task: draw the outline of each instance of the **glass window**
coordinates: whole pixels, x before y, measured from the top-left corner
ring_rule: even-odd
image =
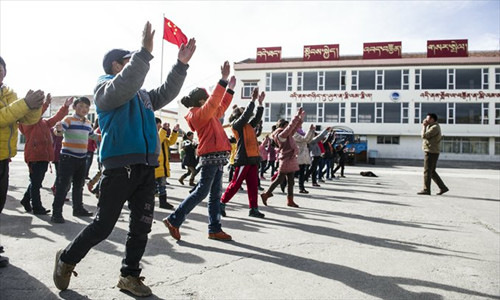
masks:
[[[391,90],[395,89],[396,90],[400,90],[401,88],[401,81],[402,79],[401,70],[385,70],[384,73],[384,89],[387,90]]]
[[[481,103],[456,103],[455,124],[481,124]]]
[[[377,144],[399,144],[399,136],[377,136]]]
[[[324,115],[325,113],[324,122],[331,123],[338,123],[340,122],[339,117],[339,104],[337,103],[326,103],[325,106],[325,110]]]
[[[383,120],[384,123],[401,123],[401,103],[384,103],[383,111],[384,115]]]
[[[339,71],[336,71],[332,72],[325,72],[325,90],[340,90],[340,73]]]
[[[445,69],[422,69],[421,72],[421,89],[447,89],[447,70]]]
[[[270,121],[272,122],[276,122],[280,119],[285,119],[287,118],[286,109],[286,104],[284,103],[270,103]]]
[[[245,82],[243,83],[242,92],[242,96],[240,96],[244,99],[249,99],[251,98],[253,89],[257,87],[259,83],[255,82]]]
[[[272,73],[271,76],[271,91],[286,91],[286,73]]]
[[[500,138],[495,138],[495,155],[500,155]]]
[[[358,103],[357,111],[358,113],[358,122],[361,123],[374,123],[375,117],[375,105],[372,103]]]
[[[317,103],[303,103],[302,106],[306,114],[304,122],[317,122]]]
[[[482,83],[481,79],[482,75],[482,69],[456,69],[455,76],[455,89],[482,89]]]
[[[314,91],[318,90],[318,72],[303,72],[303,90],[306,91]]]
[[[445,103],[421,103],[421,115],[420,119],[421,119],[419,123],[426,117],[428,113],[435,113],[438,117],[438,122],[441,123],[447,123],[447,104]]]
[[[375,90],[375,82],[376,76],[375,71],[359,71],[358,80],[358,84],[359,90]]]
[[[468,154],[489,154],[488,144],[488,138],[480,137],[443,137],[441,151],[445,153]]]
[[[500,124],[500,103],[495,103],[495,124]]]

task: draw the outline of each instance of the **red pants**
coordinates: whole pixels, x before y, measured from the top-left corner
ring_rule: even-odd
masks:
[[[221,203],[228,203],[232,198],[239,190],[244,180],[246,181],[247,189],[249,204],[250,208],[258,208],[257,194],[258,196],[258,165],[246,165],[242,166],[236,166],[233,177],[230,183],[221,198]]]

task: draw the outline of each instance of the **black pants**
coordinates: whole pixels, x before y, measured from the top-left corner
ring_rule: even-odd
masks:
[[[66,248],[61,256],[63,262],[75,265],[83,259],[91,248],[107,238],[112,231],[121,213],[124,204],[128,199],[128,206],[130,210],[130,224],[126,242],[125,257],[122,261],[121,276],[139,276],[141,271],[139,264],[145,250],[149,233],[152,225],[154,209],[154,196],[155,188],[154,167],[143,165],[134,165],[130,167],[130,172],[125,168],[120,168],[105,170],[101,179],[97,214],[95,218]]]
[[[56,193],[53,204],[53,215],[58,216],[62,216],[62,212],[65,198],[72,184],[73,185],[72,192],[72,201],[74,210],[83,208],[83,187],[85,182],[86,162],[86,157],[78,158],[63,154],[61,154],[58,169],[56,183]]]
[[[341,176],[344,176],[345,162],[345,160],[340,159],[336,168],[333,170],[332,177],[335,176],[336,171],[339,169],[341,170]]]
[[[309,165],[307,164],[302,164],[300,165],[299,166],[299,189],[301,190],[305,190],[304,184],[305,180],[305,176],[307,169]]]
[[[1,213],[5,205],[6,201],[8,188],[9,178],[9,165],[10,159],[5,159],[0,161],[0,213]]]
[[[317,171],[321,156],[314,156],[310,167],[306,174],[306,178],[312,177],[312,183],[315,184],[317,183]]]
[[[439,157],[439,153],[431,153],[425,152],[424,163],[424,190],[430,192],[431,190],[431,179],[435,182],[442,191],[448,189],[436,171],[437,163]]]
[[[23,200],[31,200],[33,210],[38,211],[36,210],[40,211],[44,208],[41,202],[40,191],[48,166],[49,162],[47,161],[39,161],[35,162],[28,162],[29,170],[30,183],[23,197]]]

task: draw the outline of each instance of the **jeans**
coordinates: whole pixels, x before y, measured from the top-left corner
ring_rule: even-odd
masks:
[[[158,195],[165,195],[167,194],[166,187],[166,177],[160,177],[155,179],[156,189],[156,193],[157,191]]]
[[[40,190],[43,181],[48,167],[49,161],[39,161],[37,162],[28,162],[29,171],[30,183],[24,195],[23,199],[31,200],[32,206],[34,211],[40,211],[44,209],[42,203],[41,204]]]
[[[332,159],[328,158],[325,158],[323,163],[323,167],[321,167],[320,174],[320,178],[323,178],[326,172],[326,178],[329,179],[331,178],[331,171],[330,173],[332,166],[331,168]]]
[[[10,159],[5,159],[0,161],[0,213],[1,213],[3,209],[6,202],[8,188],[9,176],[9,165]]]
[[[222,190],[222,185],[223,165],[207,165],[201,167],[201,176],[193,192],[186,198],[183,201],[173,213],[168,216],[168,221],[175,227],[180,227],[185,220],[188,214],[202,201],[209,195],[208,206],[209,223],[208,228],[208,233],[216,233],[222,231],[222,228],[220,222],[220,202]]]
[[[82,158],[78,158],[63,154],[61,154],[58,166],[58,172],[56,180],[56,193],[53,204],[53,216],[62,216],[62,212],[65,198],[72,184],[73,184],[72,194],[73,210],[83,208],[83,187],[85,182],[86,162],[86,157]]]
[[[93,162],[94,152],[89,151],[88,153],[87,151],[86,162],[86,169],[85,178],[87,178],[89,177],[89,173],[91,166]]]
[[[154,211],[154,192],[155,188],[154,167],[139,164],[130,166],[130,174],[125,167],[104,170],[101,180],[97,214],[93,221],[79,233],[77,237],[68,245],[61,256],[61,260],[66,263],[75,265],[83,259],[91,248],[107,238],[112,231],[121,213],[124,204],[128,199],[128,206],[130,210],[130,221],[125,248],[125,257],[122,261],[121,275],[139,277],[141,270],[139,263],[143,256],[152,224]]]

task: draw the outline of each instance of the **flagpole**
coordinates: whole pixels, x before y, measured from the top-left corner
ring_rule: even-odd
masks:
[[[162,21],[163,27],[163,35],[161,40],[162,42],[161,62],[161,78],[160,76],[161,81],[160,84],[163,84],[163,64],[164,48],[164,44],[163,37],[165,33],[165,16],[163,12],[163,23]]]

